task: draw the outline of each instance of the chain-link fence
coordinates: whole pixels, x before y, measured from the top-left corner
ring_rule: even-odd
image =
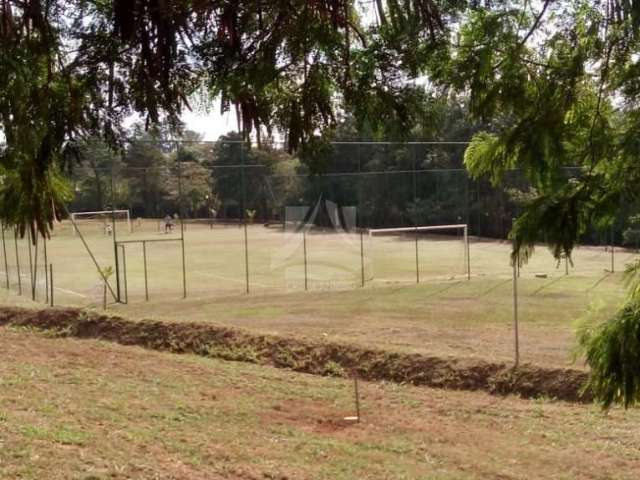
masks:
[[[44,240],[37,246],[26,238],[16,240],[14,230],[6,230],[2,248],[6,250],[4,280],[12,288],[48,301],[51,289],[48,277],[53,263],[55,297],[62,303],[98,305],[106,301],[137,302],[156,298],[224,295],[229,293],[360,288],[369,285],[424,282],[481,277],[508,278],[510,273],[508,233],[524,202],[535,194],[521,171],[509,171],[500,189],[483,180],[471,179],[463,167],[464,143],[333,143],[292,156],[281,145],[253,146],[244,142],[163,142],[133,141],[121,156],[87,156],[70,177],[76,195],[69,207],[70,216],[55,226],[53,237],[47,242],[48,260],[44,259]],[[605,270],[620,270],[635,254],[640,242],[636,205],[624,205],[611,229],[588,231],[570,262],[557,262],[542,246],[520,275],[601,274]],[[581,175],[579,169],[566,169],[567,179]]]

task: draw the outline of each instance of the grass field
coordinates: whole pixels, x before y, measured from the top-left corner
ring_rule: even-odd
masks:
[[[250,293],[278,293],[303,291],[305,286],[305,251],[308,290],[342,290],[360,288],[364,277],[365,286],[409,285],[416,282],[416,244],[413,234],[371,236],[354,233],[331,233],[310,230],[305,236],[298,232],[283,232],[281,228],[250,225],[247,229],[248,256],[245,256],[245,232],[241,226],[223,225],[185,224],[185,258],[188,296],[223,296],[233,293],[245,293],[248,281]],[[47,245],[48,260],[54,267],[56,296],[61,304],[96,305],[101,304],[102,286],[96,267],[79,237],[71,235],[70,226],[63,222]],[[118,241],[128,242],[146,240],[147,274],[149,298],[182,298],[182,252],[178,227],[172,234],[164,234],[156,220],[134,221],[135,231],[128,233],[120,221],[116,231]],[[420,235],[418,243],[418,272],[421,283],[467,279],[463,236]],[[472,238],[470,246],[471,275],[474,280],[506,279],[511,276],[508,243]],[[130,303],[145,301],[145,281],[142,243],[127,243],[124,261],[120,248],[121,291],[124,300],[124,269]],[[603,247],[580,247],[575,252],[568,274],[600,280],[611,268],[611,254]],[[80,223],[80,228],[89,249],[101,267],[115,267],[113,237],[103,234],[102,222]],[[564,261],[559,266],[545,248],[541,246],[529,264],[522,269],[521,278],[532,278],[541,274],[552,280],[565,275]],[[30,255],[36,264],[35,251],[30,252],[25,238],[17,243],[22,287],[29,283]],[[5,244],[10,282],[15,290],[18,280],[14,240],[8,231]],[[39,295],[45,296],[44,252],[40,241],[37,262],[39,268],[37,279]],[[614,256],[615,270],[619,272],[637,253],[619,249]]]
[[[186,355],[179,356],[87,340],[51,338],[36,332],[5,327],[0,329],[0,478],[101,480],[106,479],[356,479],[635,479],[640,466],[639,411],[614,410],[607,415],[590,406],[544,400],[530,401],[474,393],[361,382],[362,423],[347,424],[342,417],[353,414],[353,387],[350,381],[301,374],[269,368]]]
[[[145,301],[142,244],[126,244],[128,305],[110,305],[109,309],[121,315],[143,318],[159,318],[172,321],[195,320],[248,328],[261,332],[317,338],[444,356],[483,358],[508,362],[513,359],[512,290],[508,243],[472,239],[470,248],[472,271],[471,281],[466,280],[463,243],[461,237],[431,236],[419,238],[420,284],[415,283],[415,244],[413,236],[363,237],[364,263],[360,263],[360,235],[334,234],[314,232],[306,235],[308,291],[304,292],[304,240],[300,234],[285,234],[279,229],[256,225],[248,226],[250,295],[245,294],[244,230],[237,226],[188,225],[185,234],[188,298],[182,299],[181,247],[178,242],[148,243],[147,254],[149,302]],[[520,271],[519,287],[521,360],[548,366],[571,366],[575,321],[591,309],[602,315],[612,312],[625,297],[620,274],[627,262],[637,257],[633,251],[619,250],[614,255],[616,274],[609,273],[611,254],[598,246],[577,248],[567,276],[564,264],[559,265],[542,246],[529,264]],[[55,304],[100,307],[103,290],[95,268],[78,237],[59,229],[57,235],[47,243],[48,258],[54,265]],[[113,241],[95,224],[83,229],[88,246],[101,266],[113,266]],[[156,221],[146,221],[131,234],[121,234],[120,239],[128,240],[176,238],[177,234],[158,233]],[[29,296],[28,247],[24,239],[18,245],[24,296]],[[9,276],[14,292],[17,288],[13,241],[8,241]],[[40,301],[44,300],[44,270],[39,269],[37,295]],[[359,288],[364,264],[366,287]],[[39,264],[44,255],[40,244]]]

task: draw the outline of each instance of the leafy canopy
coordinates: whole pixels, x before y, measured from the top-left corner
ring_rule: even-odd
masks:
[[[6,0],[0,3],[0,131],[4,134],[0,163],[17,174],[12,186],[21,190],[23,202],[4,218],[24,230],[28,226],[46,234],[67,193],[54,190],[50,172],[76,156],[79,144],[90,135],[101,137],[114,148],[122,145],[124,119],[134,112],[144,118],[147,127],[166,121],[174,131],[180,130],[180,114],[198,101],[207,109],[212,98],[220,98],[222,110],[237,109],[245,139],[252,131],[259,137],[276,129],[283,132],[292,151],[335,123],[337,112],[354,109],[360,121],[376,124],[381,120],[398,122],[399,133],[409,128],[417,109],[406,80],[417,75],[429,51],[445,43],[455,16],[466,4],[455,0],[413,0],[378,2],[374,22],[355,0],[198,1],[116,0]]]

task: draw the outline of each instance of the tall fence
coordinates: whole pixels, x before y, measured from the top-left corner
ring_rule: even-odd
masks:
[[[244,142],[175,142],[132,141],[121,155],[87,155],[71,176],[75,194],[68,211],[86,213],[58,223],[48,244],[60,301],[88,304],[143,301],[168,295],[178,297],[299,289],[359,288],[372,283],[429,281],[485,275],[504,276],[510,275],[507,235],[524,202],[535,194],[521,171],[510,171],[499,189],[485,180],[469,178],[462,161],[466,144],[462,142],[392,143],[341,142],[303,149],[299,155],[290,155],[282,145],[255,146]],[[570,267],[574,273],[620,269],[640,240],[632,215],[638,206],[625,203],[611,229],[590,229],[580,241],[586,247]],[[26,256],[18,249],[18,261],[6,267],[5,274],[14,288],[23,288]],[[548,255],[541,255],[531,269],[556,271],[560,266]],[[50,285],[36,282],[43,299],[48,300]],[[580,176],[580,168],[566,168],[566,180]],[[15,233],[8,230],[3,245],[10,249]],[[383,235],[369,235],[371,230],[388,229]],[[436,230],[418,227],[451,226]]]

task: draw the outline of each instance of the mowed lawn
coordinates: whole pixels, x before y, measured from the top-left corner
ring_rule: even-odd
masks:
[[[362,288],[363,279],[366,287],[413,285],[417,279],[426,283],[467,279],[463,236],[426,235],[418,237],[416,270],[416,242],[412,234],[371,236],[365,234],[315,231],[303,232],[283,232],[281,228],[249,225],[246,232],[246,252],[244,228],[237,226],[186,224],[184,246],[187,292],[189,296],[214,298],[247,293],[247,278],[250,294],[275,294],[300,292],[305,290],[305,271],[308,291],[337,291]],[[116,229],[118,241],[129,242],[118,247],[121,296],[133,303],[145,301],[145,252],[148,299],[181,299],[183,295],[182,251],[179,230],[167,235],[157,229],[158,221],[146,220],[139,223],[133,220],[134,232],[128,234],[121,223]],[[115,268],[113,237],[104,235],[95,223],[86,225],[80,222],[86,246],[77,235],[73,237],[67,222],[58,227],[47,244],[47,263],[53,264],[55,297],[58,303],[82,306],[101,304],[102,282],[93,259],[103,268]],[[25,239],[15,241],[11,232],[7,232],[5,242],[9,282],[16,291],[19,279],[24,291],[29,289],[31,264],[37,265],[37,297],[45,298],[44,242],[39,242],[37,255]],[[508,279],[511,275],[509,243],[472,237],[470,245],[470,267],[472,280]],[[611,255],[602,247],[581,247],[575,250],[568,274],[598,280],[611,268]],[[555,261],[544,246],[540,246],[528,265],[522,269],[521,278],[534,278],[538,275],[546,275],[548,279],[565,276],[565,265]],[[633,251],[618,249],[613,258],[615,271],[619,272],[638,255]],[[0,262],[0,285],[7,283],[3,258]],[[115,289],[115,275],[109,278]]]
[[[512,362],[514,353],[512,277],[508,243],[471,239],[471,280],[466,280],[463,239],[453,236],[423,236],[418,243],[420,284],[416,284],[415,239],[410,236],[362,236],[363,257],[360,256],[360,235],[311,232],[307,235],[284,233],[278,228],[252,225],[247,228],[249,258],[244,257],[244,229],[237,226],[188,225],[185,235],[187,298],[183,299],[180,243],[172,242],[146,244],[149,301],[145,301],[143,250],[140,243],[125,244],[126,281],[128,305],[109,305],[109,312],[134,318],[155,318],[171,321],[202,321],[246,328],[265,333],[300,336],[449,357],[466,357]],[[520,361],[549,366],[582,368],[572,360],[576,321],[592,313],[603,319],[617,309],[625,296],[621,273],[627,263],[638,257],[633,251],[618,249],[613,256],[615,273],[610,273],[612,255],[602,247],[580,247],[575,251],[573,265],[558,264],[541,245],[529,264],[522,268],[519,280]],[[62,230],[48,244],[48,260],[54,264],[54,303],[101,309],[103,290],[96,268],[78,237]],[[96,226],[86,232],[86,242],[101,266],[113,266],[113,238],[103,235]],[[157,221],[145,221],[130,234],[124,234],[119,224],[120,240],[147,240],[176,238],[177,233],[166,235],[157,229]],[[23,297],[30,297],[28,253],[24,239],[19,245]],[[17,288],[14,242],[7,241],[10,282],[14,292]],[[37,274],[36,296],[41,303],[45,300],[43,268]],[[304,249],[306,244],[308,291],[304,290]],[[250,294],[246,293],[246,260],[248,260]],[[39,265],[44,257],[40,243]],[[125,284],[122,276],[121,289],[124,298]],[[365,288],[360,287],[364,272]]]
[[[88,340],[51,338],[37,332],[4,327],[0,331],[0,478],[19,479],[280,479],[635,479],[640,468],[639,411],[612,410],[607,416],[593,406],[555,402],[544,399],[528,401],[479,393],[437,390],[389,384],[361,383],[362,423],[347,423],[342,418],[353,414],[353,385],[349,380],[318,377],[240,363],[149,351]]]
[[[156,299],[148,303],[140,302],[110,308],[110,312],[136,318],[154,318],[169,321],[191,321],[208,322],[244,328],[270,334],[310,338],[447,357],[460,357],[509,362],[513,361],[514,349],[512,284],[508,279],[478,279],[429,283],[417,285],[382,286],[356,290],[244,295],[238,294],[212,300],[206,297],[195,297],[184,300]],[[624,299],[625,294],[620,273],[596,279],[574,275],[549,279],[521,278],[519,282],[520,361],[546,366],[583,368],[582,360],[573,361],[576,321],[588,315],[604,318],[615,310]]]

